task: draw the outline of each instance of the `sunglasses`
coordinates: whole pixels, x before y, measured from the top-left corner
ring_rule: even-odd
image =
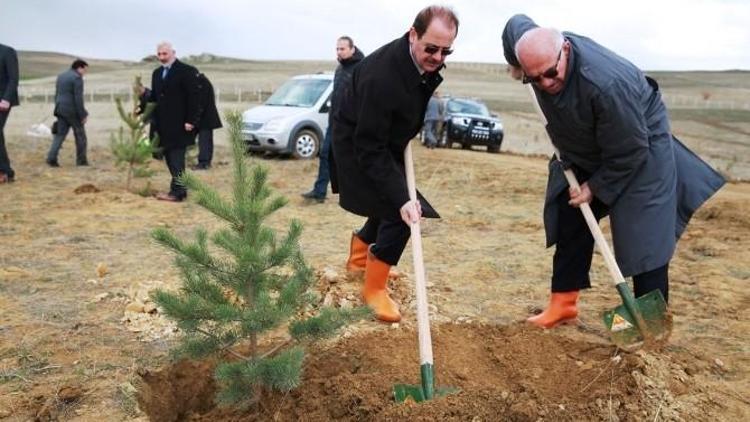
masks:
[[[559,75],[558,68],[561,57],[562,52],[562,48],[561,48],[556,61],[555,65],[551,67],[538,76],[532,77],[527,76],[529,75],[524,74],[522,79],[522,83],[525,84],[533,83],[538,84],[543,78],[550,79],[554,78]]]
[[[442,57],[445,57],[453,53],[453,50],[449,48],[445,47],[440,47],[435,45],[429,44],[427,44],[424,49],[424,52],[430,55],[433,55],[439,51]]]

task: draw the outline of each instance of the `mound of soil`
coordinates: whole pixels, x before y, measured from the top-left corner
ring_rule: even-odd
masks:
[[[639,420],[646,419],[677,420],[701,409],[676,403],[672,390],[678,395],[691,387],[692,378],[667,356],[642,353],[624,354],[608,344],[575,340],[522,325],[500,326],[469,324],[441,324],[433,330],[437,385],[460,387],[460,393],[423,403],[395,403],[391,387],[397,383],[419,384],[419,372],[416,333],[408,329],[385,329],[363,333],[308,352],[302,386],[288,393],[266,392],[259,407],[243,412],[215,407],[213,400],[216,387],[212,379],[214,364],[209,361],[182,361],[162,370],[143,374],[139,394],[141,409],[154,421],[308,420],[313,421],[344,420],[459,420],[483,421],[500,419],[514,421],[561,420]],[[674,385],[675,373],[682,379]]]

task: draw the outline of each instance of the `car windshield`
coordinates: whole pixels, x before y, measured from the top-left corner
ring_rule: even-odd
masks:
[[[469,114],[485,116],[490,116],[490,113],[486,106],[483,104],[472,101],[464,100],[457,100],[449,100],[447,106],[447,112],[453,114]]]
[[[288,81],[275,91],[268,99],[264,105],[275,106],[311,107],[315,104],[326,89],[330,85],[331,81],[326,79],[293,79]]]

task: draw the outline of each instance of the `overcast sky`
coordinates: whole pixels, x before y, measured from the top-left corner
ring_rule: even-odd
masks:
[[[335,59],[335,38],[346,33],[366,53],[403,34],[409,27],[416,13],[430,2],[410,0],[119,0],[0,0],[0,42],[22,50],[56,51],[88,58],[111,58],[137,60],[154,52],[158,40],[171,40],[179,56],[207,52],[220,55],[261,60],[297,59]],[[459,36],[454,44],[455,54],[448,60],[504,63],[500,35],[506,20],[515,13],[526,13],[539,24],[586,35],[624,56],[645,70],[697,70],[750,69],[750,0],[455,0],[441,3],[455,7],[461,22]]]

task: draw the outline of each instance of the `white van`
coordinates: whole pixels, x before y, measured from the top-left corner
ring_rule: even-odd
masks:
[[[328,113],[330,106],[330,97],[333,87],[333,74],[314,74],[296,76],[287,81],[268,98],[264,104],[250,109],[243,113],[243,125],[242,134],[249,151],[256,152],[268,151],[292,155],[297,158],[308,159],[317,156],[328,125]]]

